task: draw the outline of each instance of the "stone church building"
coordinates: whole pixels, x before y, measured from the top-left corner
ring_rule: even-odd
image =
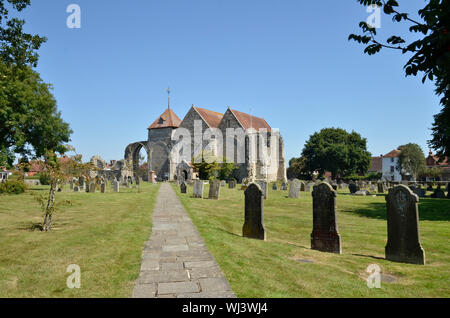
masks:
[[[139,168],[139,154],[142,148],[146,151],[148,160],[147,164],[148,170],[143,179],[148,179],[148,172],[153,171],[157,181],[168,180],[189,180],[198,178],[198,174],[192,164],[193,156],[204,151],[218,157],[226,158],[227,162],[236,162],[232,176],[240,182],[245,178],[271,181],[286,180],[286,164],[284,156],[284,143],[279,131],[272,129],[264,119],[228,108],[224,114],[198,107],[192,106],[182,121],[169,106],[148,128],[148,140],[132,143],[126,147],[124,162],[129,175],[135,175]],[[174,147],[179,141],[178,133],[189,131],[191,138],[191,154],[180,155]],[[234,129],[243,132],[240,139],[236,136],[232,136],[234,145],[234,158],[227,158],[227,144],[231,144],[227,138],[227,132]],[[212,131],[220,131],[222,136],[213,133],[207,141],[203,138],[194,140],[195,133],[203,135]],[[219,143],[215,138],[223,138],[222,147]]]

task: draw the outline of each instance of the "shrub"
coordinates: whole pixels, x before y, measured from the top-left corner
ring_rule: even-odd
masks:
[[[13,194],[19,194],[24,193],[27,187],[25,183],[22,181],[8,181],[4,183],[1,183],[0,186],[0,193]]]
[[[50,178],[49,174],[45,173],[41,173],[39,179],[39,180],[42,186],[43,185],[49,185],[50,183]]]

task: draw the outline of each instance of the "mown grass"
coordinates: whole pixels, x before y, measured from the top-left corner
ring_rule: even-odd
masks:
[[[19,195],[0,195],[0,297],[131,297],[134,282],[139,274],[142,249],[151,232],[151,219],[159,185],[142,184],[141,190],[121,188],[121,193],[114,193],[109,185],[107,193],[78,193],[70,192],[67,185],[65,191],[57,194],[57,201],[69,201],[54,218],[54,229],[48,233],[41,233],[42,211],[32,195],[47,194],[45,186],[36,187],[26,193]],[[81,289],[67,289],[66,281],[70,273],[66,273],[67,265],[76,264],[81,267]]]
[[[181,194],[177,186],[177,194],[193,220],[211,252],[218,262],[238,297],[426,297],[450,297],[450,199],[421,199],[419,205],[421,241],[426,257],[427,266],[422,266],[391,262],[384,259],[384,250],[387,240],[387,231],[385,201],[385,195],[362,197],[352,196],[346,191],[339,192],[337,200],[338,210],[338,225],[341,236],[343,254],[339,255],[310,250],[310,236],[312,229],[312,198],[310,193],[302,191],[300,199],[287,199],[287,191],[277,191],[269,190],[269,198],[265,202],[265,225],[267,233],[267,241],[242,238],[242,228],[244,220],[244,191],[222,187],[219,201],[192,198],[192,187],[188,187],[188,194]],[[396,278],[395,282],[382,281],[380,289],[369,289],[366,283],[366,270],[369,264],[379,264],[383,274]],[[208,186],[205,186],[205,196],[208,192]]]

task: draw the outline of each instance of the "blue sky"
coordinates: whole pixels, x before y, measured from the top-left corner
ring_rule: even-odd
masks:
[[[129,143],[147,139],[147,128],[167,106],[166,87],[170,86],[172,107],[182,119],[192,104],[224,113],[227,106],[265,118],[272,127],[280,129],[285,141],[286,158],[299,156],[305,142],[311,134],[325,127],[340,127],[350,131],[355,130],[368,140],[368,147],[373,155],[384,154],[402,144],[411,142],[418,143],[426,153],[433,117],[440,109],[433,83],[422,84],[419,77],[404,77],[403,66],[408,58],[395,51],[385,51],[375,56],[363,55],[363,46],[347,41],[348,35],[358,31],[358,22],[366,20],[370,14],[354,0],[339,1],[325,0],[310,1],[288,0],[132,0],[125,1],[88,0],[33,0],[31,6],[24,11],[27,31],[48,37],[48,41],[41,49],[38,69],[45,81],[53,84],[59,110],[74,131],[71,143],[86,160],[97,154],[107,160],[123,158],[124,150]],[[81,7],[82,29],[68,29],[66,8],[73,2]],[[384,39],[397,31],[407,30],[407,24],[393,24],[389,17],[382,16],[379,38]],[[403,11],[414,12],[425,5],[423,0],[400,1]]]

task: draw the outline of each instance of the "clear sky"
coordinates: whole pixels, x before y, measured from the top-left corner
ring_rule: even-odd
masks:
[[[170,86],[172,107],[182,119],[192,104],[225,113],[227,106],[265,118],[273,128],[279,128],[285,140],[286,159],[299,155],[305,142],[311,134],[325,127],[340,127],[349,131],[355,130],[368,140],[369,151],[374,155],[385,154],[400,145],[411,142],[418,143],[426,153],[433,117],[440,109],[433,83],[422,84],[419,77],[404,77],[403,66],[408,58],[395,51],[385,51],[375,56],[363,55],[363,46],[347,40],[349,33],[358,32],[358,24],[371,14],[354,0],[337,1],[329,0],[304,1],[294,0],[54,0],[32,0],[32,5],[22,13],[26,21],[26,31],[46,36],[49,40],[41,49],[38,70],[45,81],[54,84],[54,94],[63,117],[74,131],[71,143],[86,160],[97,154],[107,160],[123,158],[125,148],[129,143],[147,139],[147,128],[167,107],[166,87]],[[66,7],[73,2],[81,7],[81,29],[68,29]],[[380,34],[383,40],[397,30],[407,30],[408,24],[393,24],[389,17],[382,16]],[[415,12],[426,3],[422,0],[399,1],[404,11]]]

